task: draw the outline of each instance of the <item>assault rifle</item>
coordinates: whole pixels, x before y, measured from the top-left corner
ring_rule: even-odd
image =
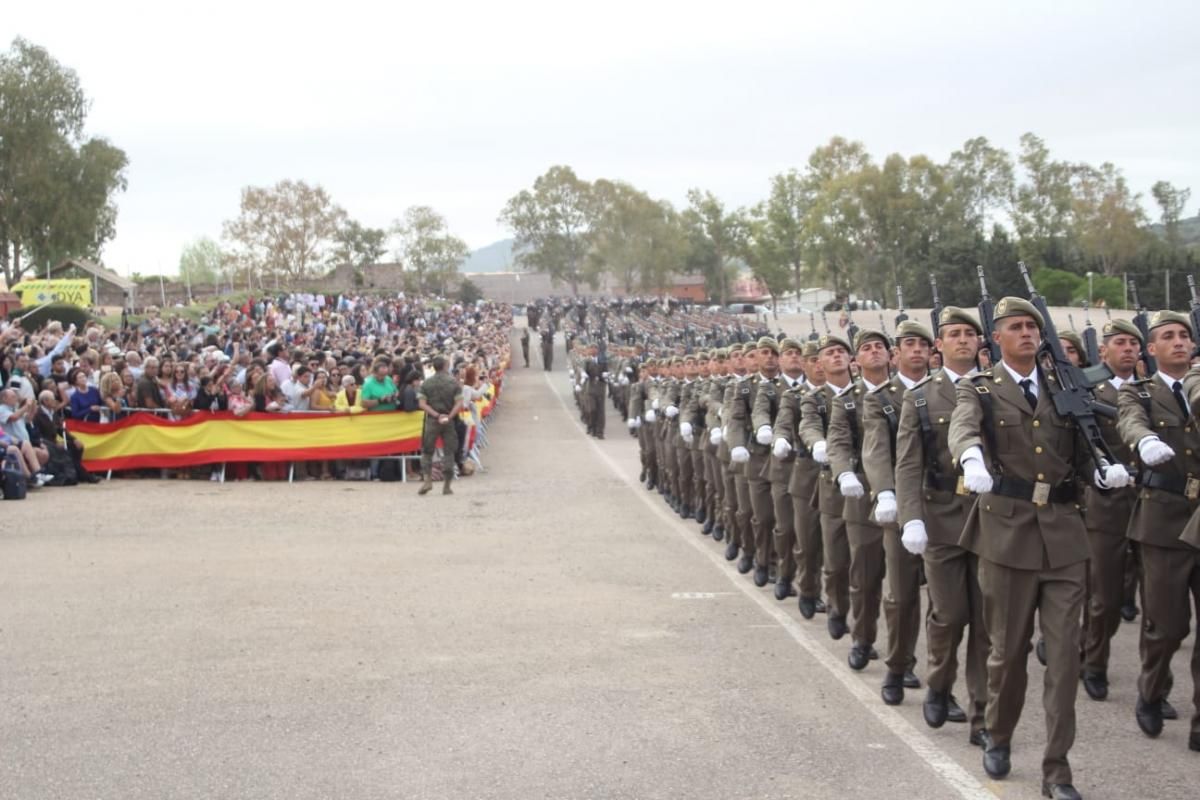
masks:
[[[1198,295],[1195,280],[1193,274],[1187,274],[1187,281],[1190,292],[1190,315],[1193,332],[1200,330],[1197,326],[1200,322],[1200,295]],[[1194,356],[1200,352],[1200,345],[1192,355]]]
[[[1131,278],[1128,282],[1128,288],[1133,305],[1137,312],[1132,320],[1142,336],[1143,342],[1140,358],[1144,366],[1145,377],[1149,377],[1157,371],[1155,359],[1149,355],[1147,349],[1149,342],[1149,330],[1148,319],[1149,315],[1145,307],[1140,303],[1135,280]]]
[[[931,330],[935,337],[938,335],[938,330],[940,323],[940,319],[943,307],[940,301],[936,279],[934,275],[930,274],[929,279],[932,297],[931,322],[932,326]]]
[[[848,302],[844,304],[844,310],[847,316],[848,323],[847,328],[847,333],[852,349],[856,345],[854,345],[859,329],[853,319],[850,309],[850,305]]]
[[[1099,350],[1098,334],[1091,322],[1088,303],[1084,303],[1083,308],[1085,316],[1085,327],[1082,336],[1084,342],[1087,358],[1090,364],[1099,364],[1101,360]]]
[[[815,341],[819,339],[819,335],[815,326],[815,316],[814,312],[810,311],[810,322],[811,330],[808,336],[808,341]]]
[[[897,330],[901,323],[909,318],[904,309],[905,309],[902,287],[897,283],[896,288],[897,303],[899,312],[895,319],[895,323]]]
[[[1000,361],[1001,357],[999,346],[993,336],[995,328],[994,319],[994,306],[987,289],[984,269],[981,265],[977,265],[977,272],[980,286],[981,298],[978,308],[980,325],[983,332],[984,343],[989,352],[990,360],[990,365],[994,366]]]
[[[1094,367],[1080,368],[1068,359],[1060,341],[1045,299],[1035,289],[1024,262],[1019,262],[1018,267],[1029,293],[1030,301],[1043,317],[1043,341],[1038,352],[1038,363],[1051,379],[1046,384],[1057,413],[1073,422],[1087,443],[1093,463],[1102,474],[1109,465],[1118,463],[1105,441],[1096,418],[1097,413],[1115,416],[1116,409],[1096,401],[1093,392],[1094,387],[1111,377],[1112,373],[1102,364]]]

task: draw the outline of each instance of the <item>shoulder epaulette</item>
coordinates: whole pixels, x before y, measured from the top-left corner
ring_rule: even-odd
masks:
[[[984,371],[978,372],[973,375],[966,376],[967,379],[975,382],[981,379],[990,379],[994,377],[992,370],[988,370]]]
[[[915,384],[914,383],[913,389],[924,385],[930,382],[934,377],[936,373],[930,373],[923,378]]]

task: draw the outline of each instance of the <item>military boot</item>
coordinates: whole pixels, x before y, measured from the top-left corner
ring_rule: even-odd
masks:
[[[443,488],[442,495],[449,495],[453,494],[451,486],[452,477],[445,477]]]
[[[432,490],[432,480],[431,473],[423,473],[423,483],[418,493],[420,495],[426,494]]]

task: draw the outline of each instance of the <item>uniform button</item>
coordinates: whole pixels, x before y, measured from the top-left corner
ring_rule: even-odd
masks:
[[[1005,421],[1004,420],[1000,420],[999,422],[999,426],[1003,427],[1005,425]]]
[[[932,500],[932,499],[931,495],[927,494],[925,496],[926,501],[927,500]]]
[[[1160,427],[1164,427],[1165,425],[1165,421],[1160,420],[1158,423],[1159,428]]]
[[[1184,429],[1185,432],[1191,432],[1191,430],[1192,430],[1190,426],[1185,426]]]
[[[1040,421],[1038,420],[1034,420],[1032,424],[1034,428],[1040,427]]]
[[[1037,475],[1037,479],[1038,481],[1042,481],[1046,478],[1045,477],[1043,473],[1038,473]]]
[[[1186,455],[1192,455],[1192,450],[1190,449],[1186,449],[1185,452]]]
[[[1036,454],[1040,454],[1043,452],[1043,448],[1040,446],[1036,446],[1035,448],[1035,452]]]
[[[939,417],[938,420],[939,423],[943,423],[945,422],[945,418],[943,417]]]
[[[989,511],[991,510],[991,508],[990,504],[985,506],[985,509]]]

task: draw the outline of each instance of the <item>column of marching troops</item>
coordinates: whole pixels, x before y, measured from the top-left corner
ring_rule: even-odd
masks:
[[[966,724],[988,775],[997,780],[1010,772],[1010,746],[1024,703],[1036,618],[1041,622],[1036,654],[1043,661],[1047,740],[1042,762],[1043,792],[1054,799],[1078,797],[1067,755],[1075,737],[1075,703],[1079,681],[1095,701],[1108,697],[1109,642],[1120,625],[1131,563],[1140,571],[1142,613],[1135,721],[1147,736],[1156,737],[1177,713],[1167,699],[1172,687],[1171,659],[1191,629],[1189,598],[1200,607],[1200,431],[1192,408],[1200,409],[1200,368],[1192,369],[1194,334],[1189,316],[1164,310],[1149,317],[1148,338],[1132,323],[1114,319],[1103,325],[1101,355],[1114,377],[1094,389],[1095,399],[1120,411],[1100,420],[1103,438],[1121,463],[1098,469],[1072,420],[1059,415],[1049,393],[1055,375],[1038,364],[1044,320],[1034,304],[1009,296],[994,306],[995,332],[1002,363],[977,370],[983,331],[974,315],[955,306],[942,309],[935,332],[913,320],[901,321],[892,337],[879,330],[859,330],[852,341],[831,333],[804,341],[763,337],[754,342],[654,357],[626,346],[600,361],[595,347],[577,344],[569,359],[575,393],[590,434],[602,438],[606,388],[639,443],[642,481],[684,518],[697,522],[759,587],[772,583],[777,600],[795,596],[805,620],[823,612],[833,640],[849,636],[848,666],[857,671],[882,658],[882,701],[895,706],[922,683],[914,672],[921,621],[920,586],[927,585],[925,722],[934,729],[949,721]],[[1196,644],[1191,659],[1193,712],[1188,747],[1200,752],[1200,647]],[[1141,379],[1134,372],[1144,348],[1157,362],[1157,373]],[[1074,361],[1084,352],[1077,334],[1063,332],[1061,340]],[[962,641],[965,705],[955,695]],[[880,609],[886,617],[887,639],[876,649]]]

